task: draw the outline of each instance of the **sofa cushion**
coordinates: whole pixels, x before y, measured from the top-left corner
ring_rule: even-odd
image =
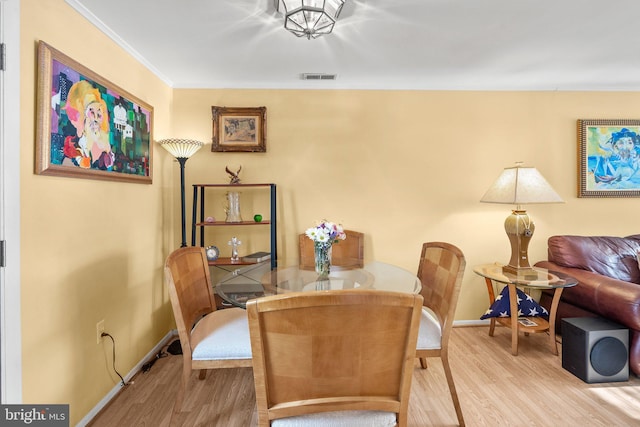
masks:
[[[562,235],[550,237],[548,241],[548,260],[558,265],[590,271],[620,280],[640,284],[640,269],[638,263],[637,255],[640,250],[640,235],[626,237]]]
[[[576,286],[565,288],[561,295],[561,304],[566,303],[588,311],[594,314],[617,322],[640,332],[640,285],[615,279],[589,271],[564,267],[547,261],[540,261],[534,266],[548,269],[555,272],[562,273],[577,279],[578,283]],[[543,289],[543,293],[549,291]]]

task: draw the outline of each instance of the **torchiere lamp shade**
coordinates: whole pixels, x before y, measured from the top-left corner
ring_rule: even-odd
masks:
[[[505,270],[513,272],[523,269],[531,268],[528,257],[528,248],[535,226],[528,214],[521,206],[525,204],[563,203],[562,199],[535,167],[525,167],[519,162],[514,167],[506,168],[481,199],[481,202],[489,203],[510,204],[516,205],[516,209],[512,210],[512,214],[505,219],[505,229],[511,245],[511,258]]]
[[[176,158],[184,158],[188,159],[204,145],[201,141],[186,139],[164,139],[158,141],[159,144]]]

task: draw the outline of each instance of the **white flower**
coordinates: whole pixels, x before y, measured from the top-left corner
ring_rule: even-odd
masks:
[[[342,225],[324,220],[319,222],[317,226],[310,228],[305,231],[306,236],[317,243],[321,243],[325,245],[331,245],[335,243],[339,240],[344,240],[346,237]]]
[[[310,228],[306,230],[305,234],[311,239],[315,241],[317,237],[318,233],[318,229],[316,228]]]
[[[329,241],[329,234],[323,231],[319,231],[316,235],[315,241],[321,243],[325,243]]]

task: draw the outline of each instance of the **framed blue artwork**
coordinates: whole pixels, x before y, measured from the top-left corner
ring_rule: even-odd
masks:
[[[599,119],[592,120],[578,120],[578,197],[640,197],[640,120],[622,119],[607,120]]]

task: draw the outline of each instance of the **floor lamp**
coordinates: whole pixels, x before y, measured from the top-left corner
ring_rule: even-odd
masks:
[[[185,177],[184,172],[186,161],[203,146],[203,143],[199,141],[186,139],[164,139],[157,142],[176,158],[180,165],[181,205],[181,226],[182,238],[181,247],[187,247],[186,236],[185,200]]]
[[[505,221],[505,230],[511,245],[511,257],[508,265],[503,270],[516,274],[520,271],[531,268],[528,257],[528,246],[535,229],[534,223],[521,205],[528,204],[553,203],[563,203],[562,199],[539,172],[534,167],[524,167],[519,161],[515,167],[506,168],[481,199],[481,202],[489,203],[512,204],[517,206]]]

